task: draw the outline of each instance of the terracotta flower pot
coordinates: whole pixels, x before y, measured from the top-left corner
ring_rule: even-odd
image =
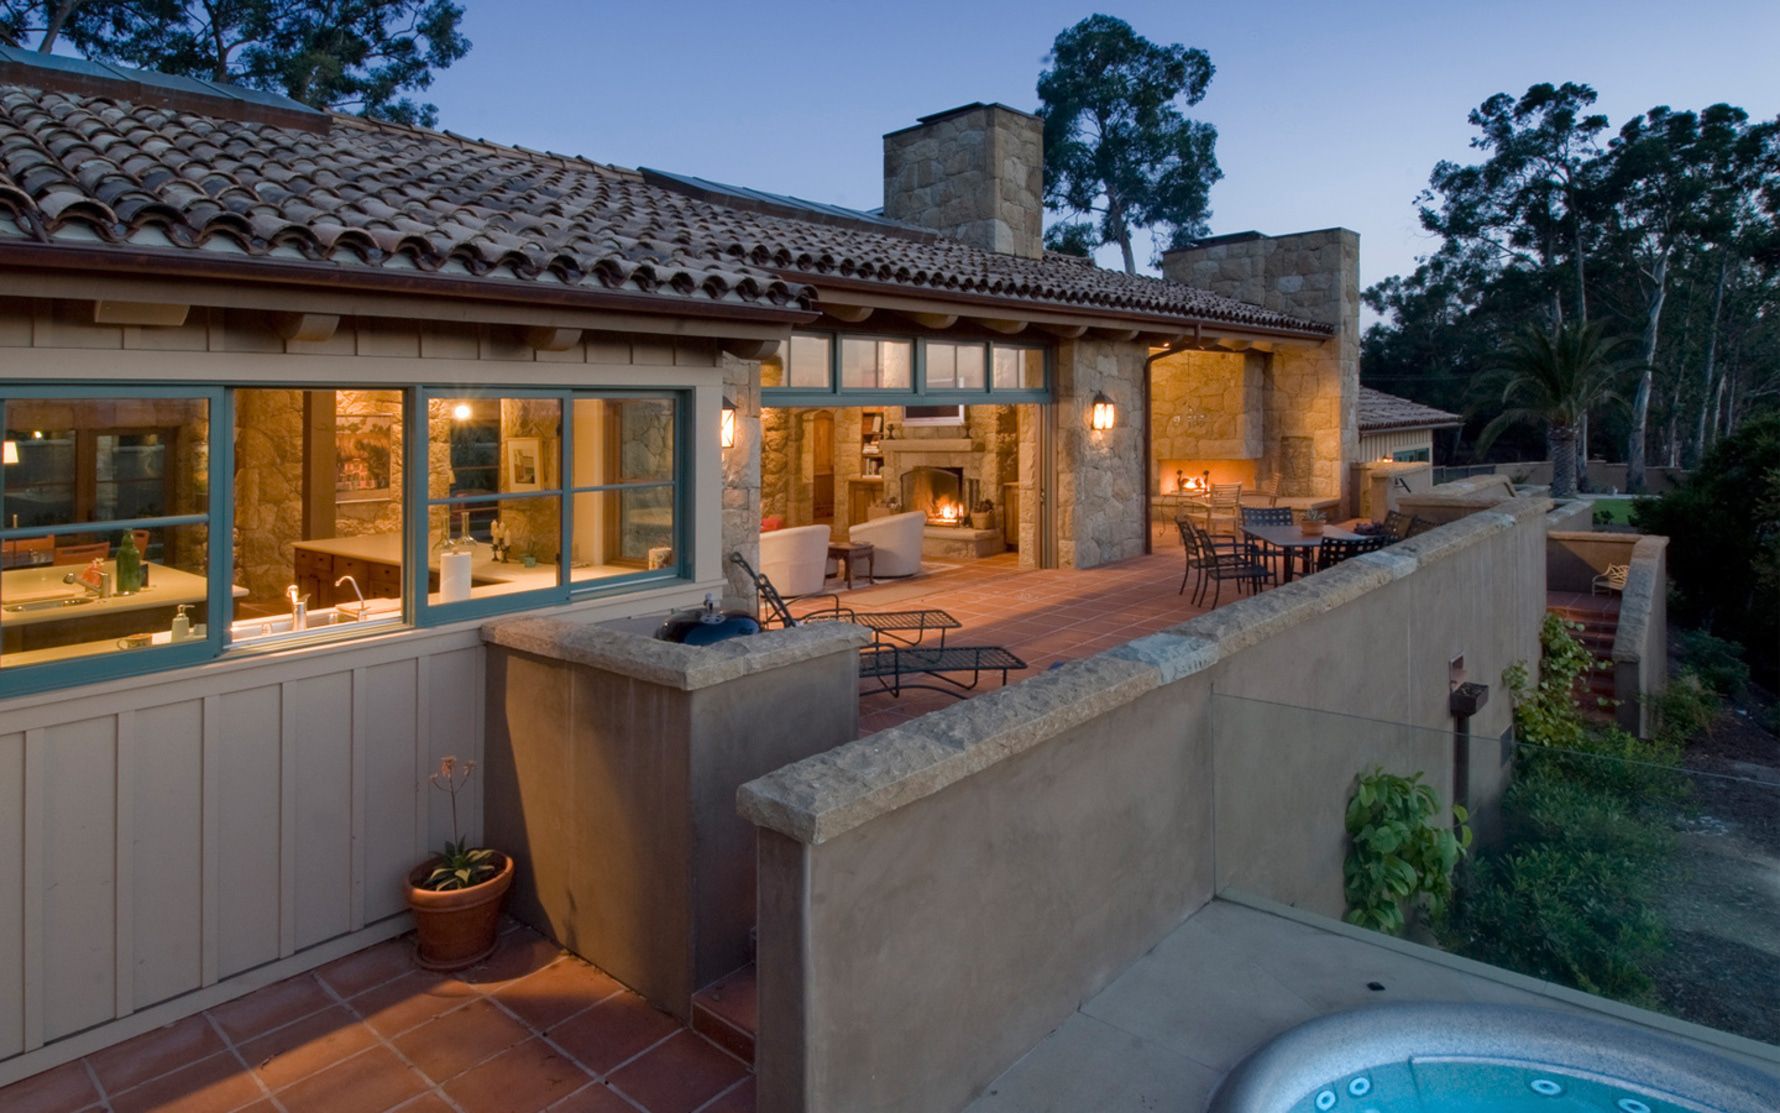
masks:
[[[419,887],[441,860],[436,856],[416,867],[408,876],[408,901],[417,929],[417,964],[432,970],[454,970],[470,966],[487,957],[495,949],[501,903],[512,883],[515,865],[509,857],[496,853],[500,868],[494,877],[468,888],[442,892]]]
[[[1300,524],[1300,529],[1303,536],[1321,536],[1324,532],[1325,523],[1318,521],[1302,521]]]

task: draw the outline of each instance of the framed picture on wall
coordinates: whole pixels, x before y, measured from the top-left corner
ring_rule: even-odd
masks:
[[[335,503],[387,501],[393,498],[392,467],[394,415],[357,415],[339,414],[336,419],[335,468]]]
[[[507,470],[505,490],[512,492],[535,491],[541,489],[543,464],[540,439],[536,437],[516,437],[505,440],[505,450]]]

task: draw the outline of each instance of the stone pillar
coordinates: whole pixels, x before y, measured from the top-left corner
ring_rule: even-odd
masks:
[[[1084,338],[1059,345],[1056,384],[1057,432],[1056,440],[1057,468],[1054,508],[1058,566],[1087,568],[1143,555],[1148,526],[1142,474],[1146,447],[1140,439],[1141,384],[1147,348],[1142,342]],[[1089,427],[1092,400],[1096,392],[1104,392],[1116,406],[1117,422],[1112,430],[1096,431]]]
[[[721,357],[725,396],[737,407],[735,446],[722,450],[723,493],[722,498],[722,560],[727,586],[723,605],[745,609],[755,606],[755,590],[744,574],[729,561],[730,552],[740,552],[751,566],[758,568],[759,528],[761,519],[762,415],[760,405],[760,374],[758,362],[741,360],[726,354]]]
[[[1273,237],[1250,232],[1209,239],[1163,255],[1163,273],[1170,280],[1337,327],[1334,337],[1314,348],[1279,346],[1269,357],[1262,394],[1263,438],[1261,477],[1279,476],[1282,495],[1350,498],[1346,488],[1347,464],[1356,457],[1360,290],[1358,268],[1359,238],[1356,232],[1337,228]]]
[[[1038,117],[1002,105],[978,103],[923,117],[916,125],[884,136],[884,212],[889,218],[930,228],[974,246],[995,252],[1037,258],[1043,255],[1043,126]]]

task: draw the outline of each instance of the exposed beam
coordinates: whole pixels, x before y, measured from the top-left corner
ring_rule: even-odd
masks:
[[[100,299],[93,302],[94,323],[98,325],[165,327],[176,327],[185,324],[190,308],[189,304],[130,301]]]
[[[873,306],[823,303],[820,307],[824,313],[838,320],[848,323],[859,323],[869,318],[875,311]]]
[[[745,339],[732,339],[721,342],[720,346],[724,352],[738,359],[746,361],[756,361],[764,359],[775,353],[779,346],[779,340]]]
[[[1152,348],[1160,348],[1177,349],[1188,343],[1191,338],[1191,333],[1173,333],[1149,331],[1141,334],[1142,339]]]
[[[959,315],[953,314],[922,312],[913,312],[908,315],[910,320],[926,328],[936,330],[946,329],[957,323]]]
[[[1087,325],[1041,324],[1035,326],[1042,331],[1050,335],[1063,339],[1076,339],[1082,337],[1089,330]]]
[[[1000,318],[970,318],[972,322],[991,331],[1005,335],[1015,335],[1025,330],[1028,325],[1028,321]]]
[[[331,339],[337,330],[340,318],[337,314],[290,312],[281,312],[273,314],[273,329],[282,339],[309,342],[321,342]]]
[[[528,346],[538,351],[559,352],[569,350],[581,341],[582,329],[545,326],[530,326],[518,330],[519,337]]]

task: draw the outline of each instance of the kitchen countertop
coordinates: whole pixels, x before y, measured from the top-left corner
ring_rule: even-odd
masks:
[[[557,586],[557,571],[554,563],[542,563],[528,569],[520,561],[497,562],[492,559],[490,547],[478,541],[474,547],[471,577],[477,596],[496,595]],[[402,535],[391,533],[304,541],[296,543],[296,547],[327,554],[372,562],[399,565],[402,560]],[[571,569],[575,580],[635,572],[635,568],[612,566],[578,566]],[[435,572],[439,569],[439,554],[436,550],[429,558],[429,569]],[[438,593],[434,592],[429,597],[432,602],[438,603]]]
[[[125,612],[158,608],[172,608],[182,604],[202,604],[207,600],[208,584],[206,577],[151,562],[150,585],[140,592],[95,600],[88,604],[31,611],[15,612],[4,609],[11,605],[58,598],[77,598],[87,593],[83,584],[63,584],[62,577],[71,571],[79,573],[80,565],[54,565],[0,572],[0,626],[14,628],[49,622],[67,622]],[[106,568],[115,576],[115,561],[105,561]],[[236,598],[246,594],[245,588],[234,587]]]

